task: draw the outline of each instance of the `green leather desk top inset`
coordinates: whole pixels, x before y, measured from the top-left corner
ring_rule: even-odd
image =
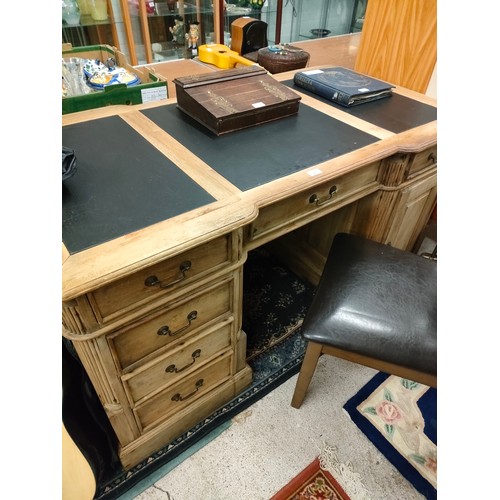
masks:
[[[390,97],[357,105],[349,108],[340,105],[311,92],[301,87],[294,85],[293,80],[289,80],[281,82],[294,90],[315,98],[351,115],[364,120],[394,133],[399,133],[410,129],[433,121],[437,119],[437,109],[435,107],[395,93]]]
[[[143,114],[168,133],[239,189],[244,191],[294,173],[327,160],[332,159],[375,142],[379,139],[300,103],[298,114],[221,136],[217,136],[181,111],[174,104],[143,110]]]
[[[213,197],[205,191],[151,144],[119,117],[114,116],[65,126],[62,129],[62,144],[75,150],[77,161],[77,172],[63,183],[62,200],[62,231],[63,241],[70,253],[75,253],[175,216],[215,201]]]

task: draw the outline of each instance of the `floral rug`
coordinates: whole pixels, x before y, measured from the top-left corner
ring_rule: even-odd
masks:
[[[413,486],[429,500],[437,498],[437,390],[409,380],[380,372],[344,405],[352,420],[370,440]]]
[[[337,481],[329,471],[322,468],[319,456],[269,500],[350,500],[350,498],[345,492]]]
[[[343,462],[339,459],[336,447],[325,444],[319,456],[308,466],[272,497],[271,500],[372,500],[369,493],[364,484],[360,474],[354,470],[351,462]]]

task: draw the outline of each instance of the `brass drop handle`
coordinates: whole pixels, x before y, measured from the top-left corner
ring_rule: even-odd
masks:
[[[195,387],[196,387],[194,391],[189,394],[185,396],[181,396],[181,394],[180,393],[176,393],[171,399],[173,401],[183,401],[193,396],[198,390],[200,388],[203,386],[204,380],[200,379],[196,382]]]
[[[437,155],[433,152],[431,153],[430,153],[428,157],[428,161],[434,163],[437,161]]]
[[[181,368],[176,368],[175,364],[172,364],[168,366],[165,370],[165,372],[171,373],[176,372],[174,373],[179,373],[183,371],[195,363],[195,360],[201,356],[201,349],[196,349],[192,354],[192,361]]]
[[[312,194],[309,199],[309,203],[314,203],[318,206],[321,206],[330,201],[337,192],[337,187],[338,186],[334,185],[330,188],[329,192],[329,196],[323,200],[320,200],[316,194]]]
[[[181,332],[185,330],[191,325],[192,321],[196,319],[197,317],[197,311],[195,310],[189,313],[187,317],[188,323],[177,330],[175,331],[171,331],[169,326],[165,325],[159,328],[157,332],[157,335],[163,336],[167,335],[172,336],[176,335]]]
[[[185,273],[191,268],[191,261],[183,261],[179,267],[180,273],[179,277],[173,281],[166,283],[164,283],[160,280],[154,275],[148,277],[145,281],[145,286],[150,287],[157,286],[161,288],[168,288],[187,278]]]

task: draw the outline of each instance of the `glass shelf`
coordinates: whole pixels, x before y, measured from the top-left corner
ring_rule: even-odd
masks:
[[[107,20],[103,21],[97,21],[92,18],[91,15],[81,15],[79,24],[73,25],[66,24],[63,20],[62,24],[62,28],[75,28],[89,26],[109,25],[113,22],[109,16]],[[115,20],[114,23],[119,24]]]
[[[361,31],[368,0],[308,0],[308,2],[300,2],[297,6],[297,18],[295,24],[295,29],[292,30],[292,36],[298,40],[307,39],[314,39],[342,35]],[[324,35],[318,34],[324,31]]]

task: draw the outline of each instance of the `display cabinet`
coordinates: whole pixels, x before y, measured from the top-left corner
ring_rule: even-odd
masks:
[[[75,47],[84,45],[107,44],[114,46],[126,55],[132,65],[146,64],[168,60],[196,57],[197,52],[190,47],[186,37],[191,24],[196,23],[198,45],[214,42],[231,46],[231,25],[237,19],[245,16],[264,21],[267,25],[267,36],[268,44],[290,43],[319,37],[340,35],[361,31],[368,0],[265,0],[261,9],[252,8],[249,1],[241,0],[149,0],[99,0],[106,1],[108,16],[105,20],[96,20],[81,7],[82,15],[79,24],[69,25],[63,21],[63,42],[69,42]],[[95,0],[74,0],[82,6]]]
[[[249,4],[243,0],[228,0],[226,7],[219,3],[220,14],[221,20],[219,37],[227,46],[231,30],[231,23],[240,16],[247,16],[261,20],[267,23],[268,27],[267,36],[269,44],[291,43],[303,40],[358,32],[362,30],[368,0],[272,0],[266,0],[261,10],[255,10],[241,5]]]
[[[137,51],[131,17],[129,11],[129,0],[63,0],[62,19],[62,43],[69,43],[74,47],[78,47],[94,45],[109,45],[121,51],[132,65],[138,64]],[[68,16],[68,12],[76,6],[76,13]]]
[[[139,39],[144,48],[144,62],[148,63],[174,59],[192,58],[197,55],[197,46],[214,41],[214,8],[211,0],[169,1],[141,3],[138,10],[138,20],[140,27]],[[196,37],[191,42],[190,33]]]
[[[277,25],[276,20],[279,8],[280,14],[282,7],[282,0],[266,0],[262,8],[258,9],[247,6],[248,2],[237,0],[228,0],[225,5],[221,5],[221,18],[219,38],[226,46],[231,46],[231,27],[234,21],[242,17],[247,17],[260,20],[267,24],[267,40],[271,43],[277,43],[276,29]]]
[[[292,38],[297,41],[308,39],[320,38],[328,36],[336,36],[361,31],[363,25],[364,17],[368,0],[309,0],[306,2],[299,1],[295,2],[296,6],[296,21],[291,33]]]
[[[91,45],[105,45],[117,46],[117,39],[114,32],[114,25],[109,21],[95,21],[88,15],[80,17],[79,23],[75,25],[70,25],[63,22],[62,27],[62,43],[69,43],[75,47]]]
[[[69,24],[64,16],[63,6],[62,43],[71,43],[73,47],[102,44],[114,46],[124,53],[132,65],[136,65],[172,59],[189,58],[197,54],[189,50],[188,42],[184,35],[189,32],[189,25],[195,22],[198,32],[198,44],[211,42],[214,35],[214,8],[211,0],[192,0],[191,2],[166,0],[159,1],[151,0],[104,0],[107,15],[100,19],[95,19],[88,10],[87,2],[93,2],[97,0],[74,0],[78,5],[80,14],[77,23],[73,18]],[[219,0],[215,0],[213,5],[217,6]]]

